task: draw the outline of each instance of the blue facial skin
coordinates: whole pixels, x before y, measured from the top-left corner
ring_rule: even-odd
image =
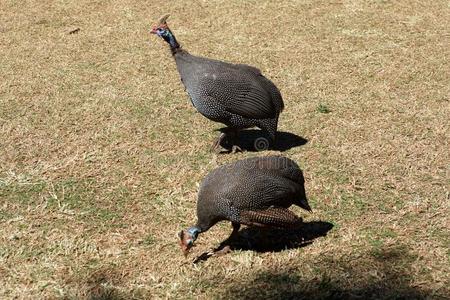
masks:
[[[195,241],[197,237],[200,232],[200,229],[197,227],[190,227],[187,231],[191,236],[193,240],[194,241]]]
[[[157,28],[156,30],[156,34],[160,37],[162,37],[166,42],[170,44],[171,47],[175,48],[180,47],[175,39],[175,38],[171,32],[171,31],[166,28]]]
[[[160,37],[166,36],[168,33],[168,31],[167,30],[162,28],[158,28],[157,30],[156,28],[156,34]]]
[[[188,238],[184,240],[184,244],[186,248],[184,248],[182,247],[185,257],[186,256],[189,250],[193,245],[194,241],[197,239],[198,235],[201,231],[201,229],[200,228],[196,226],[191,226],[193,227],[189,227],[185,232],[188,236]],[[183,242],[183,230],[180,234],[180,238],[182,239],[182,244]]]

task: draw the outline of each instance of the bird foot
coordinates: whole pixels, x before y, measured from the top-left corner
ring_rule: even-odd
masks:
[[[228,246],[221,247],[214,249],[209,250],[209,251],[202,254],[196,258],[192,261],[195,265],[196,264],[202,261],[205,261],[211,257],[219,257],[227,254],[231,252],[231,247],[227,245]]]
[[[242,148],[237,145],[232,144],[231,148],[226,148],[222,146],[222,141],[224,141],[226,137],[224,133],[223,132],[213,144],[210,150],[215,153],[218,154],[226,152],[230,153],[243,152]]]
[[[233,153],[233,154],[237,152],[243,152],[242,148],[237,145],[233,145],[231,149],[231,153]]]
[[[222,150],[226,150],[221,146],[221,142],[223,141],[225,137],[225,133],[221,133],[217,139],[214,142],[210,150],[212,151],[210,152],[220,153],[224,151]]]
[[[211,148],[211,152],[218,154],[229,152],[230,152],[230,150],[220,145],[219,145],[216,147]]]
[[[228,246],[226,246],[219,250],[213,252],[213,255],[216,256],[222,256],[227,254],[231,252],[231,247],[227,245]]]

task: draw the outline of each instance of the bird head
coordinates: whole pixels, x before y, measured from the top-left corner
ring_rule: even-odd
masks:
[[[200,229],[198,227],[194,226],[184,230],[180,231],[178,235],[180,240],[179,242],[181,247],[182,252],[186,257],[190,250],[193,246],[194,242],[197,238],[199,233],[200,233]]]
[[[176,49],[180,48],[180,46],[176,39],[174,35],[169,28],[166,21],[169,16],[168,14],[167,14],[162,17],[159,20],[152,28],[153,29],[149,32],[155,34],[160,37],[164,39],[170,46],[173,51]]]
[[[160,37],[169,37],[171,34],[170,30],[168,27],[167,22],[166,22],[169,16],[169,14],[165,14],[167,15],[162,16],[157,23],[153,26],[151,31],[150,32],[150,33],[158,35]]]

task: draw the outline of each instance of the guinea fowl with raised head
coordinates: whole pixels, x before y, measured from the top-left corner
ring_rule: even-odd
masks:
[[[306,210],[311,211],[305,192],[303,173],[296,163],[289,158],[278,156],[270,156],[244,159],[218,168],[210,172],[202,181],[199,191],[197,205],[197,224],[179,233],[180,243],[183,253],[187,254],[200,233],[204,233],[220,221],[227,220],[232,221],[233,231],[229,238],[223,244],[232,240],[236,235],[241,225],[283,228],[293,228],[302,225],[302,219],[288,209],[292,205],[296,205]]]
[[[283,99],[277,87],[268,79],[262,75],[259,69],[243,64],[234,64],[192,55],[182,48],[167,24],[168,15],[164,15],[153,28],[150,32],[164,39],[169,45],[182,81],[194,107],[204,116],[213,121],[222,123],[227,126],[214,144],[214,150],[220,148],[222,141],[227,137],[235,138],[239,130],[256,126],[266,131],[271,139],[272,145],[275,141],[279,115],[284,107]],[[232,150],[240,148],[232,141],[233,145]],[[269,141],[267,141],[267,149],[269,146]]]

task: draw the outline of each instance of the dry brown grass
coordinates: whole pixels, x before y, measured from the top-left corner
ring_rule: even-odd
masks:
[[[0,298],[86,298],[97,299],[164,298],[327,298],[443,298],[449,296],[449,167],[450,21],[448,1],[311,1],[24,1],[3,0],[0,18],[0,215]],[[306,247],[276,252],[237,251],[193,266],[182,257],[176,242],[176,231],[194,221],[197,183],[215,166],[244,157],[269,154],[248,152],[234,155],[215,155],[208,151],[218,127],[196,113],[185,94],[166,45],[148,34],[151,23],[165,12],[173,13],[169,23],[184,47],[195,54],[258,66],[282,91],[286,104],[279,129],[305,137],[309,143],[283,152],[304,167],[314,214],[305,216],[306,220],[323,220],[336,224],[327,237],[319,238]],[[228,224],[220,224],[200,238],[192,256],[218,244],[230,231]]]

